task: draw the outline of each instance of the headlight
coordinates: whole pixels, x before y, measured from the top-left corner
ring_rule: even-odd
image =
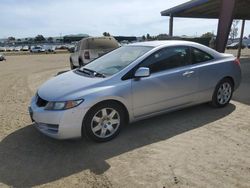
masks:
[[[64,110],[68,109],[73,108],[81,104],[84,100],[82,99],[80,100],[74,100],[63,102],[48,102],[44,109],[47,110]]]

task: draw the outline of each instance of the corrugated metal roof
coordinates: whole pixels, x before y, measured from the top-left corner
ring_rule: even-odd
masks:
[[[201,5],[209,1],[210,0],[191,0],[193,1],[189,1],[180,5],[174,7],[163,11],[161,13],[162,16],[170,16],[172,14],[176,14],[186,10],[194,7],[197,6]]]
[[[163,11],[161,13],[162,16],[168,16],[172,15],[175,17],[199,18],[218,18],[219,16],[221,4],[221,0],[192,0],[185,3]],[[236,0],[235,2],[234,19],[241,19],[250,20],[250,0]]]

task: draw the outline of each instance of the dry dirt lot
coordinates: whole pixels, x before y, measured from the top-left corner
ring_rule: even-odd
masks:
[[[107,143],[95,143],[85,140],[57,141],[40,134],[33,126],[29,118],[27,108],[31,97],[41,83],[60,72],[69,69],[68,62],[68,54],[51,54],[53,55],[12,56],[7,58],[7,62],[0,62],[0,176],[0,187],[29,187],[33,186],[44,187],[164,187],[214,187],[218,188],[243,187],[250,187],[250,96],[249,92],[250,84],[250,60],[245,60],[241,67],[245,68],[242,88],[236,93],[235,100],[224,109],[215,109],[205,104],[145,120],[126,126],[117,138]]]

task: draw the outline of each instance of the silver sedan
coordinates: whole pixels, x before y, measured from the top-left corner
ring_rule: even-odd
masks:
[[[121,47],[101,57],[82,67],[57,76],[47,81],[38,89],[37,93],[32,99],[29,109],[31,117],[39,131],[53,138],[62,139],[76,138],[84,135],[96,141],[107,141],[118,135],[122,127],[127,123],[136,121],[163,113],[172,111],[201,103],[209,102],[216,107],[223,107],[228,104],[234,92],[239,86],[241,78],[240,62],[232,55],[219,53],[207,47],[196,43],[181,41],[155,41],[149,42],[137,43]]]

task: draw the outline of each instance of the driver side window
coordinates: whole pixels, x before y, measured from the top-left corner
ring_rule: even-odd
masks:
[[[150,68],[151,73],[154,73],[166,70],[183,66],[190,64],[190,52],[189,47],[182,46],[178,46],[176,47],[170,47],[162,49],[156,52],[149,57],[145,60],[143,62],[140,66],[141,67],[146,67]]]

